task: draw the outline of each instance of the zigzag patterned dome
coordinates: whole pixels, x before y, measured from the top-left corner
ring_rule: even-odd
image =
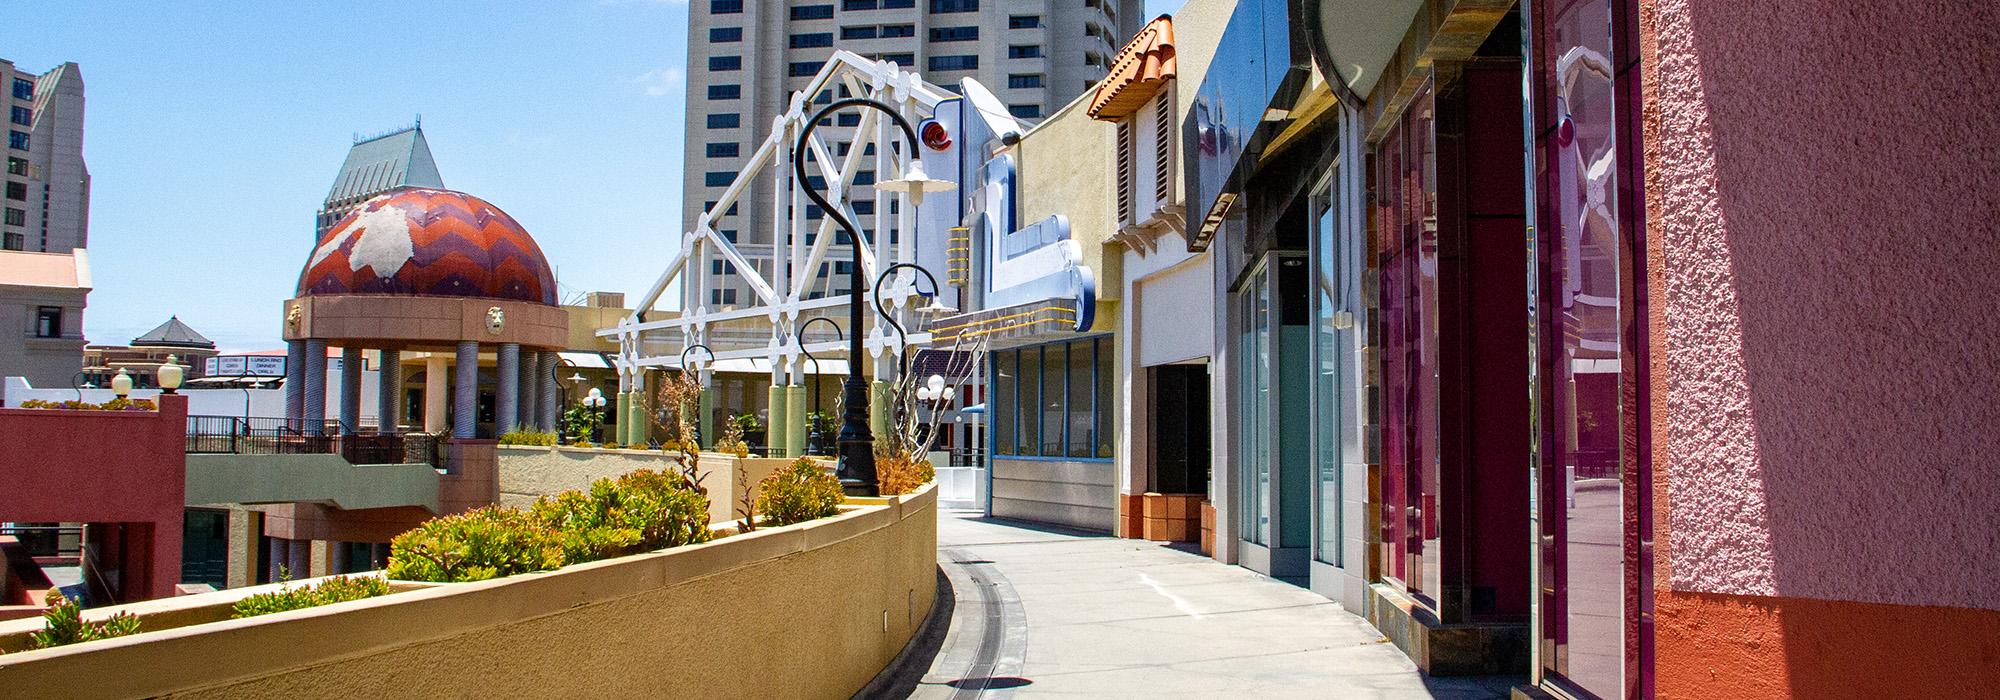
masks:
[[[401,188],[370,199],[333,226],[317,246],[301,274],[296,295],[383,294],[492,298],[556,305],[556,290],[552,271],[533,238],[508,214],[480,198],[456,191],[425,188]]]

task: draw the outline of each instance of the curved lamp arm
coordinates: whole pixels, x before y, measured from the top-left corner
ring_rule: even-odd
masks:
[[[896,124],[904,136],[907,157],[914,159],[918,155],[916,131],[904,117],[888,105],[867,98],[852,97],[834,101],[823,108],[807,121],[804,129],[797,139],[792,160],[796,179],[801,185],[800,189],[817,205],[849,234],[857,247],[860,243],[856,225],[812,186],[805,164],[809,150],[810,136],[822,120],[832,113],[851,106],[872,108],[885,114]]]
[[[882,301],[881,292],[884,281],[898,270],[909,269],[918,273],[929,282],[931,290],[928,294],[920,291],[918,295],[928,298],[937,296],[941,290],[932,273],[915,263],[904,262],[892,265],[884,269],[875,280],[873,296],[874,305],[880,317],[895,330],[898,336],[898,347],[899,369],[907,375],[908,354],[901,351],[907,346],[906,330],[885,308]]]
[[[815,322],[824,322],[831,326],[836,334],[836,339],[845,340],[845,336],[840,326],[832,318],[822,316],[810,319],[798,327],[795,333],[795,338],[799,345],[801,351],[813,366],[813,372],[816,377],[819,373],[816,357],[807,349],[803,336],[806,329]],[[817,398],[817,391],[814,396]]]

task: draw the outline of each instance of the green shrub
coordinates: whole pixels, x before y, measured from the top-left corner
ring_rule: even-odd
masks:
[[[553,446],[557,444],[557,434],[552,431],[546,431],[527,428],[518,428],[500,436],[498,442],[502,445],[541,446]]]
[[[100,623],[81,620],[80,609],[76,602],[68,599],[52,589],[47,596],[48,609],[44,613],[44,630],[30,634],[31,648],[42,649],[133,634],[139,630],[139,619],[128,613],[118,613]]]
[[[373,576],[360,576],[354,577],[338,576],[307,586],[287,588],[279,591],[252,595],[237,601],[232,608],[232,618],[243,618],[385,595],[390,592],[386,580]]]
[[[394,539],[387,573],[390,578],[402,580],[448,582],[474,581],[501,577],[525,572],[558,568],[564,564],[562,538],[528,513],[516,509],[488,506],[462,513],[432,519]]]
[[[806,458],[800,458],[762,481],[756,507],[767,525],[784,525],[836,515],[844,497],[840,483],[815,462]]]
[[[708,505],[705,498],[686,487],[678,477],[642,470],[613,479],[601,479],[593,483],[588,494],[572,491],[539,498],[530,510],[534,518],[550,530],[559,533],[566,563],[580,563],[708,540]]]

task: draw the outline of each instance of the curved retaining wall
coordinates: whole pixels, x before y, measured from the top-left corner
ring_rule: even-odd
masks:
[[[674,455],[662,451],[574,447],[500,446],[496,448],[499,468],[499,504],[526,509],[540,496],[570,490],[588,491],[593,481],[602,478],[611,478],[642,469],[672,473],[679,469]],[[760,480],[793,461],[788,458],[740,458],[721,453],[705,452],[700,454],[698,465],[710,497],[711,523],[729,522],[738,518],[736,509],[746,485],[754,499]]]
[[[836,518],[730,537],[716,542],[477,583],[445,584],[351,603],[152,632],[108,641],[0,656],[0,695],[24,697],[442,697],[579,696],[848,698],[899,653],[928,614],[935,597],[936,491],[929,487],[915,495],[867,500]]]

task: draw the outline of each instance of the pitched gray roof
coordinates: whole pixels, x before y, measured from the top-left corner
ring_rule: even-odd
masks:
[[[325,206],[332,207],[344,201],[365,197],[401,186],[444,187],[421,127],[412,127],[355,143],[351,148],[325,201]]]
[[[147,333],[131,340],[131,346],[151,346],[182,347],[214,349],[217,345],[177,319],[177,315]]]

